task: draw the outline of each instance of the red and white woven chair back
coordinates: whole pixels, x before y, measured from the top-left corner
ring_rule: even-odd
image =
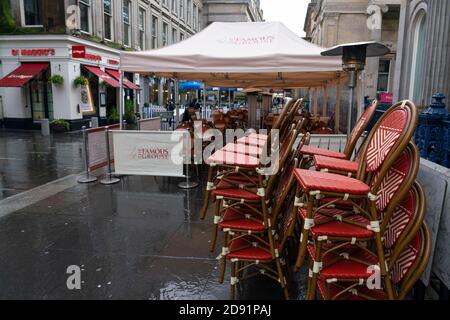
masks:
[[[352,151],[353,150],[348,150],[348,148],[352,148],[353,149],[356,143],[374,115],[377,107],[378,103],[377,101],[374,101],[370,106],[366,108],[366,109],[357,122],[351,133],[351,134],[344,152],[345,153]]]
[[[388,223],[385,231],[383,239],[383,243],[384,247],[388,250],[392,248],[396,245],[397,241],[405,230],[407,226],[411,223],[414,218],[416,213],[420,210],[420,205],[418,197],[416,192],[412,188],[408,193],[406,197],[400,204],[396,206],[395,210]]]
[[[422,233],[418,232],[414,238],[405,248],[402,252],[399,257],[394,264],[391,269],[391,278],[394,284],[397,284],[401,282],[410,269],[415,263],[420,255],[422,238]]]
[[[374,172],[378,171],[383,163],[390,153],[403,132],[409,124],[409,113],[406,107],[400,106],[388,114],[377,127],[376,131],[369,142],[365,156],[366,166],[366,170],[370,172]]]
[[[407,179],[412,173],[414,157],[413,151],[408,147],[400,156],[392,166],[384,177],[379,187],[377,194],[378,198],[377,197],[376,205],[378,212],[384,212],[388,206],[390,202],[394,197],[401,189],[402,185],[406,182]],[[379,174],[377,174],[371,185],[372,186],[377,182]]]

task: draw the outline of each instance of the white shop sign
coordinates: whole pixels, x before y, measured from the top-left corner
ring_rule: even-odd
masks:
[[[181,131],[168,132],[152,131],[112,131],[114,144],[115,174],[122,175],[142,175],[161,176],[184,177],[183,170],[183,140],[186,140],[189,134]]]

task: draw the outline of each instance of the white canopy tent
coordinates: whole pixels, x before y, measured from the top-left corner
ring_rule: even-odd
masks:
[[[331,81],[340,77],[342,70],[342,60],[338,57],[325,57],[320,54],[324,49],[302,39],[280,22],[262,22],[222,23],[216,22],[190,38],[178,43],[158,49],[138,52],[121,52],[120,73],[129,72],[175,79],[200,81],[211,87],[276,88],[324,87]]]
[[[324,81],[336,78],[337,74],[342,71],[342,60],[338,57],[326,57],[319,55],[324,49],[302,39],[280,22],[262,22],[222,23],[216,22],[184,41],[162,48],[148,51],[132,52],[122,52],[120,70],[125,71],[171,78],[200,81],[211,87],[309,87],[323,85]]]

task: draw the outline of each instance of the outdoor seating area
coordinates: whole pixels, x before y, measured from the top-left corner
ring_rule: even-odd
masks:
[[[213,252],[221,239],[222,247],[220,256],[221,268],[218,282],[223,283],[227,267],[230,271],[230,298],[235,299],[236,289],[243,281],[263,274],[280,284],[286,299],[290,299],[289,288],[296,272],[306,264],[308,271],[306,299],[376,299],[405,299],[424,271],[430,257],[431,247],[430,232],[424,221],[426,200],[421,185],[416,181],[419,165],[419,152],[412,139],[418,120],[418,110],[412,102],[407,100],[396,103],[382,116],[370,131],[364,134],[377,106],[376,100],[365,111],[358,120],[342,153],[309,146],[310,133],[306,131],[308,119],[300,116],[303,100],[289,102],[274,123],[268,136],[254,133],[239,139],[212,154],[207,160],[209,170],[201,218],[214,220],[211,248]],[[206,216],[212,201],[213,217]],[[269,162],[266,158],[275,155]]]

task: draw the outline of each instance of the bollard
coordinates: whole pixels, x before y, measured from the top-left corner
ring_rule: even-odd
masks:
[[[88,139],[87,130],[85,126],[82,127],[83,133],[84,155],[85,161],[85,175],[84,177],[80,177],[78,180],[79,183],[88,183],[96,181],[97,179],[96,177],[91,175],[89,171],[89,160],[88,143]]]
[[[112,177],[112,173],[111,164],[110,154],[109,135],[109,127],[107,127],[105,131],[106,143],[107,161],[108,173],[107,171],[106,176],[104,179],[100,180],[100,183],[105,185],[109,185],[117,183],[121,180],[120,179],[115,177]]]
[[[49,119],[42,119],[41,122],[41,134],[44,136],[49,136],[50,134],[50,128]]]
[[[94,128],[98,128],[99,126],[99,122],[98,117],[91,117],[91,127]]]

